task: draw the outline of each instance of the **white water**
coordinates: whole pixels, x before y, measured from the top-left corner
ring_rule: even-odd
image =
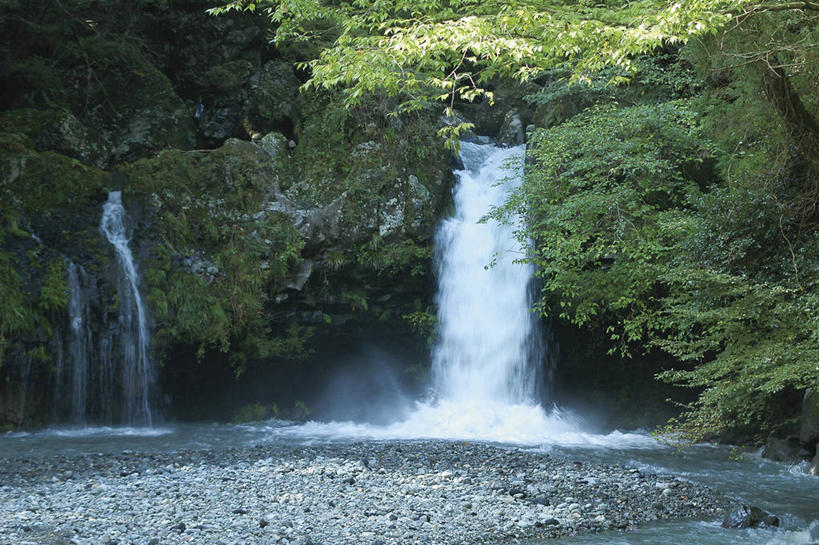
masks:
[[[71,421],[75,424],[85,424],[88,386],[89,362],[89,350],[91,342],[90,324],[88,322],[88,302],[83,290],[81,279],[85,274],[81,267],[70,261],[68,268],[69,303],[68,307],[69,317],[68,355],[72,377],[71,382]]]
[[[108,200],[104,205],[100,230],[116,250],[120,273],[120,280],[118,288],[119,312],[119,344],[121,348],[123,403],[121,420],[125,423],[151,426],[153,422],[150,397],[155,379],[155,373],[150,357],[150,334],[146,310],[139,291],[139,277],[132,253],[129,247],[130,235],[126,220],[126,213],[122,204],[120,191],[111,191]]]
[[[643,448],[656,446],[656,442],[646,435],[616,433],[603,435],[584,432],[578,420],[556,409],[548,411],[539,403],[541,376],[549,377],[548,358],[540,343],[540,323],[531,311],[533,266],[520,262],[527,251],[515,237],[514,226],[483,219],[496,206],[503,204],[511,191],[522,182],[525,147],[504,148],[483,144],[461,143],[461,153],[464,169],[455,172],[458,182],[454,191],[455,215],[443,222],[436,236],[436,252],[439,269],[438,316],[438,339],[432,354],[432,391],[428,399],[417,402],[411,411],[392,424],[379,426],[352,422],[310,422],[301,426],[275,428],[271,433],[279,438],[362,439],[444,439],[477,440],[530,445],[551,444],[609,446]]]
[[[538,339],[538,322],[530,309],[532,302],[530,286],[534,271],[532,265],[516,262],[524,257],[525,251],[515,236],[512,226],[481,220],[493,207],[502,205],[511,190],[521,184],[525,147],[499,148],[494,146],[463,143],[461,154],[465,169],[457,172],[458,180],[454,196],[456,214],[442,223],[436,238],[439,267],[438,322],[440,336],[433,352],[433,385],[440,400],[471,408],[536,403],[538,367],[541,361]]]

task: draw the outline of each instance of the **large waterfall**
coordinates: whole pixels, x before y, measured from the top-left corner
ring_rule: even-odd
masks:
[[[456,214],[441,224],[436,240],[439,270],[438,319],[439,339],[433,352],[433,383],[439,399],[467,406],[483,406],[490,404],[532,403],[536,401],[537,379],[541,359],[538,323],[530,308],[532,303],[530,285],[533,275],[533,266],[520,262],[525,250],[515,236],[512,226],[481,220],[493,207],[502,205],[511,190],[520,183],[525,150],[523,146],[509,148],[463,143],[461,153],[464,169],[456,173],[459,179],[454,195]]]
[[[455,172],[458,180],[454,193],[455,215],[442,223],[436,237],[436,250],[438,270],[438,338],[432,353],[431,394],[396,423],[378,427],[352,423],[310,423],[295,429],[276,431],[282,434],[382,438],[436,438],[486,440],[525,443],[562,442],[593,442],[599,439],[580,432],[574,423],[556,410],[547,412],[541,404],[541,386],[551,375],[548,347],[542,347],[540,322],[531,310],[533,267],[523,261],[527,248],[515,237],[514,226],[484,218],[494,207],[503,204],[512,190],[522,182],[525,147],[502,148],[489,144],[462,143],[460,155],[465,168]]]
[[[408,419],[393,426],[392,431],[401,436],[435,437],[527,442],[571,439],[577,428],[558,415],[547,413],[540,403],[542,380],[549,377],[550,356],[542,346],[539,320],[531,311],[533,267],[522,261],[527,250],[514,234],[514,218],[507,224],[484,218],[494,207],[502,205],[522,180],[525,147],[502,148],[489,144],[462,143],[460,156],[465,168],[455,172],[458,179],[454,193],[455,215],[442,223],[436,237],[436,251],[438,268],[438,339],[432,353],[432,394],[429,400],[419,403]]]
[[[155,373],[150,356],[150,332],[145,305],[139,292],[139,276],[129,244],[130,240],[130,232],[121,198],[121,191],[109,192],[109,197],[103,208],[100,230],[115,249],[120,273],[117,292],[119,305],[119,339],[122,388],[122,421],[129,424],[152,425],[153,419],[151,404],[151,395],[155,378]]]

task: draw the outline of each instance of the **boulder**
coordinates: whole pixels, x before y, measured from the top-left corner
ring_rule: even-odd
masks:
[[[295,227],[304,240],[308,248],[315,248],[339,238],[342,212],[346,193],[342,194],[332,202],[322,207],[301,207],[282,193],[275,193],[274,200],[268,203],[266,208],[267,212],[282,212],[291,218]]]
[[[525,139],[524,128],[519,113],[516,109],[512,109],[505,115],[504,120],[498,135],[498,141],[501,145],[508,146],[522,145]]]
[[[721,526],[724,528],[743,529],[750,528],[766,528],[779,526],[779,518],[757,507],[743,505],[732,509],[726,514]]]
[[[261,70],[251,100],[248,118],[254,129],[263,131],[291,127],[300,110],[299,97],[299,89],[300,83],[294,73],[290,63],[279,60],[273,60],[266,63]]]
[[[799,459],[799,444],[792,440],[770,437],[763,448],[762,456],[771,460],[781,462],[791,462],[796,463]]]
[[[298,270],[286,280],[285,287],[297,291],[301,291],[304,287],[309,279],[313,271],[313,262],[309,260],[303,260],[300,264]]]
[[[799,436],[800,442],[804,445],[815,445],[819,440],[819,390],[808,389],[804,394],[800,422],[800,432]]]
[[[242,119],[247,114],[251,90],[258,80],[259,76],[252,62],[243,58],[213,66],[205,72],[206,91],[203,100],[203,109],[199,124],[200,134],[210,142],[221,142],[236,133],[240,126]]]
[[[107,165],[111,144],[100,131],[94,130],[84,125],[69,111],[57,109],[43,110],[26,108],[0,113],[0,132],[7,133],[7,138],[15,134],[20,144],[28,145],[39,151],[51,150],[101,168]]]
[[[274,161],[283,157],[287,150],[287,139],[281,134],[277,132],[271,132],[262,137],[258,143],[259,147],[269,154],[272,160]]]

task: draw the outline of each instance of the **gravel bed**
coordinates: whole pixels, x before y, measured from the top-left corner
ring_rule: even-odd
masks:
[[[40,459],[0,459],[0,544],[157,545],[190,543],[203,544],[383,545],[492,543],[631,527],[636,524],[663,518],[715,516],[729,505],[728,499],[708,488],[665,476],[661,477],[620,466],[591,464],[544,454],[482,444],[442,441],[333,444],[304,447],[269,446],[221,451],[185,451],[156,454],[125,452],[115,455],[60,456]]]

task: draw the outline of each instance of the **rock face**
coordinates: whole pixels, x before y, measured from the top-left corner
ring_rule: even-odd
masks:
[[[781,462],[795,462],[799,460],[799,454],[800,448],[798,442],[774,437],[770,437],[767,441],[762,452],[762,456],[771,460]]]
[[[160,379],[178,400],[195,381],[225,382],[263,360],[276,360],[272,367],[293,368],[312,351],[311,336],[366,336],[379,326],[416,341],[405,314],[425,311],[431,299],[431,241],[436,220],[446,206],[450,181],[449,154],[436,134],[439,121],[432,115],[390,117],[390,106],[379,101],[349,112],[332,93],[301,94],[294,64],[304,53],[275,50],[268,44],[264,17],[206,15],[207,1],[191,0],[177,3],[147,2],[128,10],[109,10],[99,3],[70,2],[71,19],[55,3],[37,11],[11,7],[9,32],[0,36],[0,50],[15,71],[0,91],[0,170],[3,179],[0,200],[0,331],[0,426],[40,426],[66,413],[51,393],[68,330],[65,265],[72,262],[95,276],[88,289],[94,329],[108,322],[97,318],[115,309],[105,274],[107,256],[98,227],[101,207],[110,189],[121,190],[132,223],[129,228],[155,327],[156,351],[175,356]],[[61,52],[54,59],[41,58],[48,50]],[[78,35],[75,21],[88,22]],[[197,361],[212,366],[204,374]]]
[[[819,442],[819,391],[810,389],[804,393],[800,422],[800,433],[799,438],[801,443],[809,448]]]
[[[721,525],[724,528],[740,529],[753,528],[767,528],[779,526],[779,518],[757,507],[743,505],[732,509],[727,513]]]
[[[504,120],[498,135],[498,140],[502,145],[509,146],[514,146],[523,144],[525,140],[524,127],[517,109],[512,109],[505,115]]]

